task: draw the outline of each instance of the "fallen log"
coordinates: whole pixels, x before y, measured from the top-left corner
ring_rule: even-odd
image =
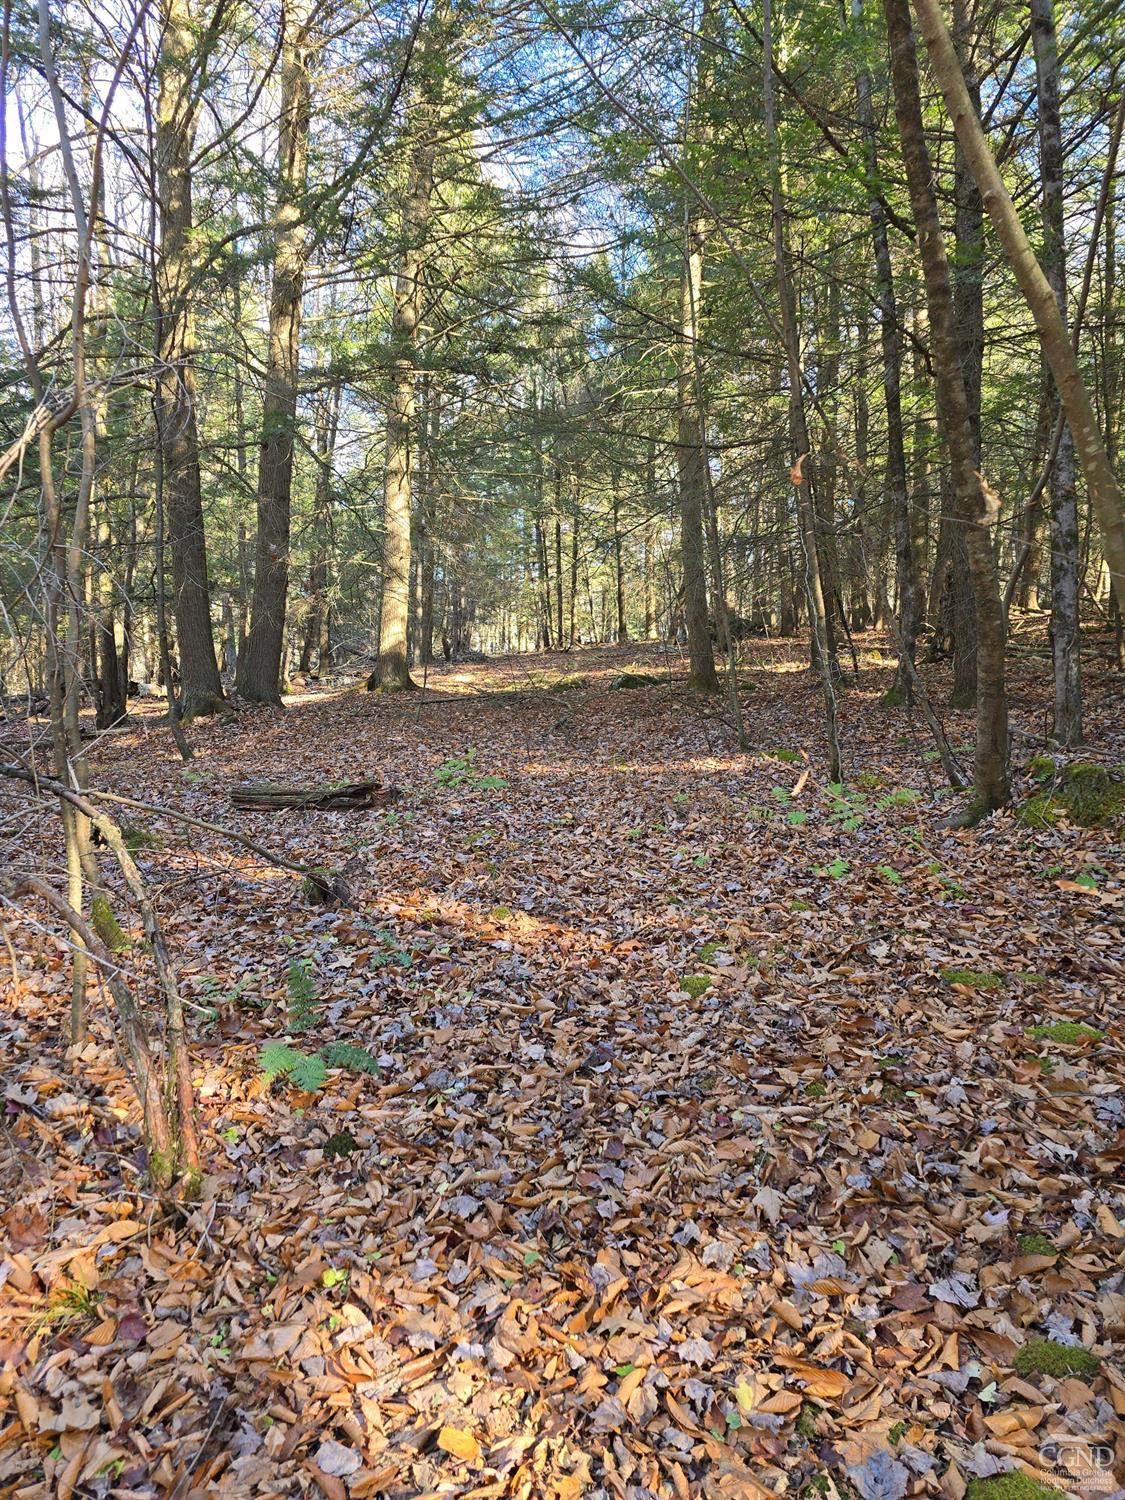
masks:
[[[232,788],[231,799],[234,806],[243,810],[272,811],[287,808],[307,810],[359,810],[384,806],[397,799],[400,794],[396,787],[383,785],[376,779],[354,782],[329,783],[318,786],[306,787],[268,783],[242,783]]]

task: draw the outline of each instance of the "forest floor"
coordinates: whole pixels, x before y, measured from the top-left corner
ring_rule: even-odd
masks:
[[[1112,1492],[1103,1445],[1125,1454],[1125,1092],[1121,866],[1110,831],[1065,825],[1034,831],[1007,812],[968,832],[942,827],[950,807],[921,717],[879,705],[892,674],[887,645],[865,637],[859,682],[840,696],[847,792],[826,785],[817,692],[797,644],[748,646],[740,673],[753,752],[737,752],[722,706],[687,695],[681,659],[646,645],[434,668],[426,693],[385,699],[349,683],[300,691],[282,711],[255,710],[191,727],[195,760],[182,767],[154,706],[92,751],[96,784],[230,826],[293,857],[347,869],[352,907],[310,906],[297,879],[216,836],[148,816],[137,858],[153,889],[191,1015],[207,1174],[200,1203],[175,1220],[145,1191],[136,1112],[99,995],[78,1067],[64,1057],[69,965],[62,942],[8,912],[14,974],[0,949],[0,1496],[669,1497],[949,1494],[1016,1464],[1054,1484],[1052,1438],[1089,1452],[1081,1493]],[[347,780],[377,774],[403,789],[387,811],[247,814],[229,807],[238,780]],[[1124,761],[1122,702],[1094,651],[1088,675],[1090,759]],[[1034,653],[1013,658],[1013,724],[1041,737],[1049,665]],[[51,811],[4,792],[12,860],[54,838]],[[126,962],[144,993],[152,979],[139,943]],[[658,684],[613,690],[625,669],[655,674]],[[955,744],[971,737],[971,715],[950,715]],[[1020,797],[1036,789],[1017,764]]]

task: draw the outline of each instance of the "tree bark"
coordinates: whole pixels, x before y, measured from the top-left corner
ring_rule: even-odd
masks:
[[[278,150],[277,229],[269,312],[268,344],[257,489],[257,534],[252,609],[246,644],[238,659],[237,686],[240,695],[254,702],[279,703],[281,698],[281,667],[288,580],[292,482],[298,389],[300,334],[307,240],[302,201],[306,189],[311,98],[309,67],[311,50],[309,0],[299,0],[285,15]]]
[[[324,674],[330,669],[329,650],[329,559],[332,528],[332,470],[340,407],[342,385],[338,380],[328,393],[319,399],[315,436],[317,469],[314,494],[314,521],[316,536],[316,549],[310,575],[310,607],[298,668],[303,674],[310,671],[313,653],[317,652],[318,673]]]
[[[435,138],[443,86],[443,71],[441,54],[432,42],[420,54],[419,66],[422,80],[410,125],[413,134],[403,215],[401,256],[396,281],[392,334],[394,353],[391,394],[387,410],[383,521],[384,529],[383,590],[380,618],[378,663],[367,684],[369,690],[396,691],[415,688],[408,666],[409,583],[412,560],[412,514],[415,447],[417,345],[423,308],[424,282],[436,153]]]
[[[1051,631],[1054,689],[1054,739],[1070,749],[1083,740],[1079,620],[1079,543],[1074,444],[1069,425],[1064,420],[1050,476],[1051,596]],[[1043,221],[1043,270],[1054,293],[1065,330],[1067,319],[1067,281],[1063,189],[1064,166],[1057,44],[1052,0],[1029,0],[1036,65]],[[1056,386],[1051,393],[1049,430],[1054,431],[1061,404]]]
[[[803,552],[803,568],[814,662],[821,678],[832,780],[839,782],[842,777],[833,676],[837,669],[830,620],[825,605],[817,540],[816,514],[806,467],[811,457],[803,394],[803,379],[796,314],[789,274],[783,207],[781,166],[774,78],[771,0],[763,0],[763,103],[766,141],[770,167],[773,251],[789,386],[789,418],[791,445],[796,458],[790,474],[796,491],[799,529]]]
[[[703,508],[706,480],[704,469],[706,460],[700,439],[701,423],[698,409],[694,346],[698,333],[703,264],[704,226],[698,218],[686,220],[681,285],[681,348],[679,357],[677,459],[678,466],[685,626],[689,657],[691,686],[703,692],[718,692],[719,686],[708,623],[703,522]]]
[[[1013,272],[1033,316],[1072,431],[1100,527],[1113,590],[1120,607],[1125,596],[1125,511],[1121,491],[1108,459],[1102,434],[1053,290],[1033,252],[995,162],[969,94],[937,0],[914,0],[920,28],[928,49],[932,67],[970,167],[980,187],[984,203]]]
[[[950,458],[957,519],[963,529],[976,610],[978,650],[973,816],[980,816],[1006,803],[1009,797],[1007,700],[1005,681],[1005,623],[989,529],[990,516],[980,476],[974,464],[974,445],[958,343],[950,276],[933,185],[933,172],[923,128],[916,53],[908,0],[883,0],[889,36],[895,105],[926,288],[939,416]]]
[[[224,698],[212,633],[197,420],[196,349],[191,241],[193,236],[192,163],[198,114],[200,65],[195,24],[187,0],[164,0],[159,93],[156,118],[156,171],[160,218],[160,238],[156,268],[157,373],[153,403],[163,463],[168,537],[172,563],[173,605],[181,656],[181,707],[187,717],[213,712]]]

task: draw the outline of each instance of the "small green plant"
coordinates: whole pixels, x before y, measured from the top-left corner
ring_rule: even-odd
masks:
[[[1057,1254],[1054,1246],[1047,1236],[1039,1232],[1020,1234],[1018,1241],[1018,1250],[1021,1255],[1053,1256]]]
[[[703,975],[689,975],[680,977],[679,987],[693,998],[699,998],[711,985],[710,977]]]
[[[892,1447],[897,1445],[908,1429],[908,1424],[904,1421],[898,1421],[892,1425],[888,1431],[888,1440]]]
[[[719,944],[714,941],[708,941],[701,947],[699,955],[700,962],[706,964],[710,964],[714,959],[719,950]]]
[[[329,1069],[343,1069],[358,1074],[378,1075],[379,1067],[374,1057],[364,1049],[347,1042],[334,1042],[317,1051],[309,1053],[303,1052],[283,1042],[266,1043],[261,1050],[260,1065],[268,1083],[282,1075],[306,1092],[316,1092],[323,1086]]]
[[[1085,1024],[1071,1021],[1061,1021],[1048,1024],[1041,1024],[1029,1029],[1026,1034],[1037,1040],[1047,1040],[1063,1045],[1074,1046],[1086,1041],[1097,1041],[1103,1039],[1104,1033],[1100,1030]]]
[[[775,760],[790,764],[799,764],[803,761],[799,752],[785,748],[773,750],[766,752],[769,757]]]
[[[837,858],[825,866],[815,868],[814,873],[819,876],[827,876],[837,879],[842,878],[850,868],[850,862],[842,858]]]
[[[327,1045],[322,1051],[327,1067],[343,1069],[352,1072],[377,1076],[380,1070],[377,1061],[367,1050],[347,1042],[335,1042]]]
[[[877,867],[879,873],[887,882],[893,886],[900,886],[904,883],[903,876],[891,866],[883,864]]]
[[[323,1148],[325,1157],[330,1160],[346,1158],[359,1149],[359,1144],[350,1131],[344,1130],[334,1134],[327,1139]]]
[[[795,913],[808,912],[813,909],[810,903],[800,898],[797,898],[790,901],[789,905],[789,909]]]
[[[477,750],[472,746],[463,756],[448,759],[439,766],[434,774],[439,785],[448,788],[466,787],[475,790],[504,788],[507,784],[505,778],[494,775],[481,775],[476,768]]]
[[[52,1294],[46,1308],[32,1319],[32,1328],[37,1331],[50,1327],[67,1327],[75,1323],[88,1322],[98,1316],[98,1308],[105,1294],[77,1282],[71,1282]]]
[[[920,800],[922,795],[917,789],[906,787],[896,787],[877,801],[876,806],[880,811],[892,806],[904,806],[912,804]]]
[[[158,849],[163,847],[162,840],[155,834],[137,825],[122,825],[122,831],[123,839],[126,847],[131,854],[135,854],[144,849]]]
[[[339,1286],[347,1287],[349,1275],[348,1270],[329,1267],[322,1274],[322,1285],[329,1290]]]
[[[1002,975],[989,971],[977,971],[965,968],[949,967],[940,969],[940,975],[946,982],[980,990],[990,990],[1000,988],[1004,983]]]
[[[828,1091],[826,1084],[821,1081],[814,1080],[803,1084],[803,1091],[807,1097],[813,1098],[817,1098],[826,1096]]]
[[[283,1075],[303,1090],[314,1093],[321,1088],[327,1075],[327,1065],[323,1056],[318,1052],[309,1054],[301,1052],[281,1042],[270,1042],[262,1048],[260,1060],[261,1069],[268,1083]]]
[[[818,1435],[816,1423],[816,1408],[806,1400],[802,1405],[795,1423],[795,1429],[798,1435],[811,1443]]]
[[[1100,1358],[1085,1347],[1067,1345],[1048,1339],[1032,1339],[1017,1352],[1014,1366],[1018,1374],[1025,1376],[1038,1373],[1061,1379],[1069,1375],[1092,1376],[1100,1367]]]
[[[295,958],[290,960],[287,972],[288,1020],[289,1030],[300,1031],[311,1025],[315,1017],[317,996],[317,986],[311,958]]]

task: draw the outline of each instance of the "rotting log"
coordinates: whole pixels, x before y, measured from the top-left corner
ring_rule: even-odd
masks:
[[[398,798],[401,792],[395,787],[382,785],[377,779],[348,783],[332,783],[309,787],[268,783],[245,783],[234,786],[231,795],[233,806],[244,810],[273,811],[288,808],[307,810],[361,810],[386,806]]]

